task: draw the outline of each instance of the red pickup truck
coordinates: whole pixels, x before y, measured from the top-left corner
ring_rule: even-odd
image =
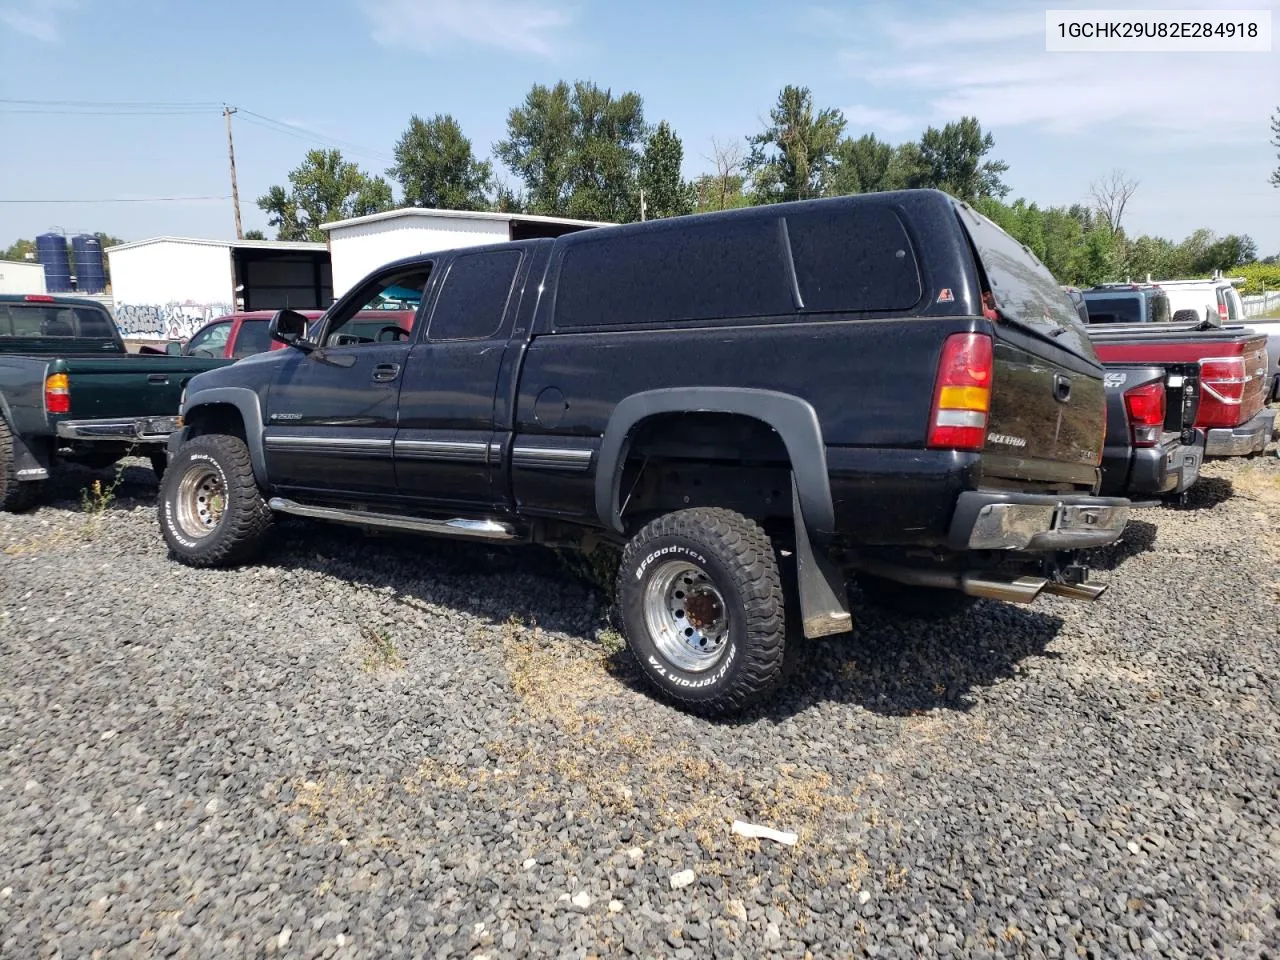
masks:
[[[1161,364],[1199,363],[1202,392],[1195,426],[1206,431],[1205,456],[1235,456],[1261,453],[1273,436],[1276,411],[1266,407],[1268,387],[1267,337],[1240,326],[1206,328],[1204,323],[1165,323],[1091,325],[1087,330],[1099,357],[1104,363]]]
[[[185,345],[173,344],[169,352],[189,356],[235,359],[284,347],[282,343],[271,340],[268,328],[275,311],[252,311],[224,316],[211,321],[195,333]],[[343,328],[340,339],[343,343],[382,339],[393,342],[400,337],[398,331],[412,332],[414,314],[413,310],[365,310]],[[295,310],[312,322],[312,336],[318,332],[314,322],[325,314],[322,310]]]

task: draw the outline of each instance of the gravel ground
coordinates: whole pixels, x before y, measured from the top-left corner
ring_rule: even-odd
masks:
[[[131,466],[113,504],[95,520],[81,509],[80,488],[102,474],[66,473],[50,505],[0,523],[0,956],[746,956],[1280,956],[1280,673],[1275,652],[1280,461],[1210,464],[1188,510],[1141,510],[1122,543],[1096,558],[1113,590],[1094,606],[1047,598],[1026,609],[984,601],[961,619],[927,628],[858,609],[854,635],[811,644],[790,685],[766,708],[735,723],[714,723],[678,713],[650,698],[593,592],[540,551],[367,537],[347,529],[290,522],[262,564],[233,572],[195,572],[168,560],[155,521],[153,477]],[[735,817],[800,833],[794,848],[731,835]]]

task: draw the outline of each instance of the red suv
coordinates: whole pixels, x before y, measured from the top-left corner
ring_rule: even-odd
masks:
[[[181,348],[181,355],[233,359],[282,348],[283,344],[271,340],[268,331],[270,321],[276,312],[267,310],[232,314],[211,321],[195,333]],[[365,310],[358,313],[355,320],[345,325],[339,337],[342,342],[376,341],[380,339],[393,341],[401,336],[400,331],[411,332],[414,316],[413,310]],[[318,332],[316,323],[325,313],[321,310],[295,310],[312,321],[311,336]]]

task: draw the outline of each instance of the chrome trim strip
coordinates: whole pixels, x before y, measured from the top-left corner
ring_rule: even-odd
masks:
[[[589,468],[594,451],[586,449],[517,446],[512,449],[512,466],[533,469],[543,469],[564,470],[576,472],[585,472]]]
[[[403,517],[356,510],[347,510],[303,504],[284,498],[269,499],[268,506],[273,510],[299,516],[365,526],[398,529],[439,535],[492,540],[511,540],[516,538],[516,530],[509,524],[489,519],[454,518],[445,520],[417,517]]]
[[[418,460],[436,460],[486,463],[488,455],[489,445],[481,441],[406,440],[396,439],[394,443],[394,450],[397,457]]]
[[[391,448],[392,442],[391,438],[366,438],[354,437],[350,438],[317,436],[311,435],[306,436],[288,435],[266,435],[263,441],[268,445],[291,446],[348,447]]]

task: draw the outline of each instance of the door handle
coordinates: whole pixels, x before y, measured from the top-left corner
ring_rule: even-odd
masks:
[[[384,363],[375,365],[373,369],[372,380],[379,382],[386,382],[394,380],[398,375],[400,371],[400,364],[396,363]]]
[[[1060,402],[1067,402],[1070,396],[1072,384],[1070,379],[1062,374],[1054,374],[1054,398]]]
[[[153,373],[148,375],[148,382],[156,384],[166,384],[169,382],[168,377],[166,374]]]

